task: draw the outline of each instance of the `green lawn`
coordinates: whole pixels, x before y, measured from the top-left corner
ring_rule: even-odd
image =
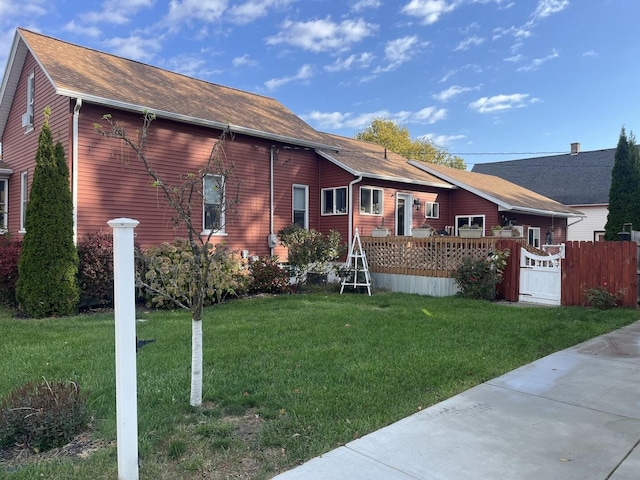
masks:
[[[381,292],[371,297],[354,294],[313,293],[237,300],[206,310],[204,322],[204,408],[196,410],[189,407],[190,323],[188,312],[139,311],[138,338],[156,340],[140,350],[137,358],[138,370],[139,431],[142,479],[266,478],[471,387],[548,354],[625,325],[640,318],[638,310],[618,309],[605,311],[579,308],[521,307],[455,298],[434,298]],[[2,374],[0,378],[0,396],[30,380],[74,380],[90,392],[89,406],[93,416],[91,438],[107,444],[86,458],[53,455],[24,462],[1,461],[0,477],[11,479],[116,479],[115,436],[114,334],[113,312],[43,320],[12,319],[8,311],[0,311]]]

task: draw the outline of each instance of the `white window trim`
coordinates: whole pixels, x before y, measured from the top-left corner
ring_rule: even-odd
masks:
[[[4,193],[4,206],[0,206],[0,234],[6,233],[8,226],[8,211],[9,207],[8,203],[9,199],[8,191],[9,185],[8,179],[0,178],[0,183],[4,185],[3,189]]]
[[[25,233],[26,231],[25,225],[26,217],[26,211],[28,200],[28,171],[22,171],[21,174],[21,182],[20,205],[20,218],[19,233]]]
[[[305,196],[304,203],[305,201],[305,205],[304,216],[305,214],[304,223],[304,229],[309,229],[309,186],[301,184],[292,184],[292,208],[291,213],[292,225],[295,221],[295,189],[303,189]]]
[[[439,213],[439,202],[425,202],[424,205],[425,218],[439,219],[440,218]],[[435,210],[435,214],[433,213]],[[431,215],[429,214],[431,211]]]
[[[29,124],[25,126],[25,133],[31,132],[34,128],[34,117],[35,95],[35,72],[31,72],[27,78],[27,97],[26,114],[29,115]]]
[[[363,187],[360,187],[359,208],[361,215],[366,215],[383,216],[384,210],[384,191],[382,188],[361,186]],[[367,212],[362,210],[362,190],[371,190],[371,204],[370,206],[371,212]],[[379,207],[378,212],[374,212],[374,202],[373,204],[374,196],[374,191],[380,192],[380,203]]]
[[[467,219],[467,224],[471,225],[472,218],[482,218],[482,224],[481,228],[483,232],[481,233],[484,238],[484,231],[486,227],[486,216],[483,214],[475,214],[471,215],[455,215],[455,234],[459,236],[459,219]]]
[[[326,188],[321,190],[321,215],[325,216],[338,215],[347,215],[349,210],[348,189],[345,185],[340,187]],[[336,206],[337,202],[336,199],[336,195],[338,190],[344,190],[345,194],[345,211],[341,212],[336,210]],[[325,192],[329,191],[333,191],[333,207],[332,212],[325,212]]]
[[[225,211],[224,207],[225,191],[225,185],[224,176],[217,174],[207,174],[203,179],[203,192],[202,215],[202,225],[203,227],[202,236],[226,236],[225,223]],[[221,180],[222,192],[220,197],[222,201],[220,215],[220,229],[214,230],[205,228],[206,224],[206,195],[204,194],[206,187],[206,177],[218,178]]]

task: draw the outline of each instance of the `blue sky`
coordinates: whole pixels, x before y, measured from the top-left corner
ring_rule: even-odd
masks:
[[[640,1],[632,0],[189,0],[0,0],[0,65],[5,66],[16,26],[216,83],[276,98],[318,130],[352,137],[377,117],[389,118],[408,128],[414,138],[426,137],[464,159],[469,164],[567,152],[572,142],[580,142],[583,151],[615,147],[622,125],[632,131],[640,125],[637,22],[640,17]]]

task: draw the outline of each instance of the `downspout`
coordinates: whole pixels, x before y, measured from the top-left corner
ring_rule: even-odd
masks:
[[[363,178],[361,174],[360,176],[349,183],[349,200],[351,208],[349,208],[348,223],[348,248],[352,248],[351,247],[353,240],[353,233],[354,213],[355,209],[353,191],[353,186],[358,183],[362,181]]]
[[[72,136],[72,192],[73,214],[73,240],[75,245],[77,245],[78,238],[78,169],[78,130],[79,112],[82,105],[82,99],[77,97],[73,115]]]
[[[275,242],[274,241],[274,191],[274,159],[275,145],[272,145],[270,149],[270,198],[270,205],[269,228],[269,239],[268,239],[270,250],[270,256],[273,257],[274,255]]]

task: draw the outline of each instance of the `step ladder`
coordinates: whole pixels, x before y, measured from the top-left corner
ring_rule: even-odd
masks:
[[[360,287],[367,287],[368,295],[371,296],[371,281],[366,256],[362,247],[357,227],[353,240],[349,250],[347,264],[346,263],[347,277],[342,281],[340,293],[341,295],[346,285],[355,288]]]

